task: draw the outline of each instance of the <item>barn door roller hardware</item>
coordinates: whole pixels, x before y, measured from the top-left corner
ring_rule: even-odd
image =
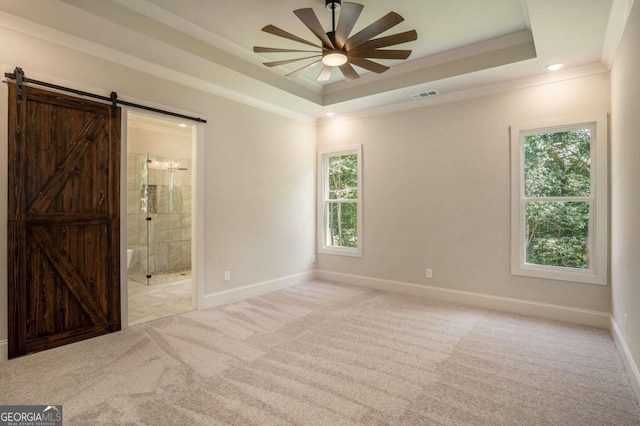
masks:
[[[5,76],[16,81],[17,89],[17,96],[18,102],[22,100],[23,91],[24,73],[22,69],[23,68],[16,67],[13,74],[5,73]]]
[[[24,84],[36,85],[51,88],[60,91],[72,93],[81,96],[108,102],[112,107],[112,114],[115,114],[117,105],[122,105],[171,116],[200,123],[207,123],[206,119],[181,114],[156,108],[130,102],[119,99],[116,92],[111,92],[110,97],[95,94],[54,84],[27,78],[25,76],[24,72],[21,67],[16,67],[13,73],[5,73],[5,77],[16,82],[17,90],[17,97],[20,102],[23,97],[23,88]]]
[[[117,92],[113,91],[112,91],[110,95],[110,97],[112,108],[112,118],[116,118],[117,114],[117,107],[118,97]]]

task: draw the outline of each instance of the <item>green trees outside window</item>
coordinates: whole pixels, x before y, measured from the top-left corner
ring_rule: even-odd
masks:
[[[327,213],[327,246],[357,248],[358,244],[357,222],[358,218],[358,162],[357,153],[341,155],[329,156],[327,160],[328,198],[326,202]]]
[[[530,264],[585,269],[590,268],[589,259],[590,244],[589,237],[590,216],[593,209],[593,201],[591,197],[591,150],[592,128],[581,128],[573,130],[525,135],[523,140],[524,158],[524,198],[526,234],[526,262]]]

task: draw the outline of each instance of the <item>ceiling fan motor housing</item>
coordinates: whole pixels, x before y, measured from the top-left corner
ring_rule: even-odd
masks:
[[[326,33],[327,36],[333,45],[336,46],[336,44],[335,31],[330,31]],[[331,46],[327,46],[324,42],[323,44],[323,48],[327,49],[331,49],[332,48]]]

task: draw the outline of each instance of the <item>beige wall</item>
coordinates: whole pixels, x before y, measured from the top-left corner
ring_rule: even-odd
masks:
[[[362,258],[318,255],[318,267],[322,270],[407,282],[607,312],[610,308],[610,287],[514,276],[510,275],[510,171],[509,126],[514,123],[542,120],[559,116],[609,111],[609,84],[608,73],[586,77],[437,106],[350,120],[323,123],[319,129],[319,148],[349,144],[363,144],[364,254]],[[433,279],[425,278],[425,268],[433,269]]]
[[[106,94],[115,89],[121,98],[197,113],[209,121],[204,128],[205,141],[201,160],[204,170],[204,254],[205,294],[308,271],[315,248],[315,171],[316,125],[285,118],[167,81],[9,30],[0,28],[0,63],[7,72],[20,65],[30,77]],[[6,237],[7,164],[6,155],[0,155],[0,268],[0,345],[7,337],[7,254]],[[7,153],[7,91],[5,83],[0,85],[0,151]],[[223,270],[232,270],[232,281],[223,282]]]
[[[300,125],[288,119],[229,102],[226,106],[216,112],[216,124],[207,127],[207,134],[214,133],[217,149],[206,158],[204,166],[208,172],[205,184],[205,206],[206,216],[205,251],[211,264],[207,265],[207,291],[236,287],[237,283],[253,283],[310,270],[312,266],[311,260],[315,249],[315,173],[316,125]],[[225,270],[231,270],[232,282],[217,284],[217,278],[223,276]]]
[[[612,231],[611,235],[612,279],[612,309],[614,317],[630,350],[636,365],[640,365],[640,167],[638,163],[640,159],[640,60],[639,52],[640,42],[640,3],[635,1],[611,74],[611,111],[612,115],[611,138],[611,213]],[[628,314],[628,329],[625,328],[625,314]]]
[[[127,149],[128,153],[150,153],[168,157],[183,159],[191,159],[192,151],[192,139],[191,134],[169,133],[160,128],[156,130],[148,128],[132,127],[128,125],[127,134]]]

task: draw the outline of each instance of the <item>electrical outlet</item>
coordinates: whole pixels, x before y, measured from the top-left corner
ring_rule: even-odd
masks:
[[[224,280],[226,281],[230,281],[231,277],[231,275],[230,271],[225,271],[224,274]]]
[[[433,270],[431,269],[426,269],[426,278],[430,278],[429,279],[433,278]]]
[[[624,324],[625,332],[628,333],[629,331],[629,327],[628,314],[625,313],[624,318]]]

